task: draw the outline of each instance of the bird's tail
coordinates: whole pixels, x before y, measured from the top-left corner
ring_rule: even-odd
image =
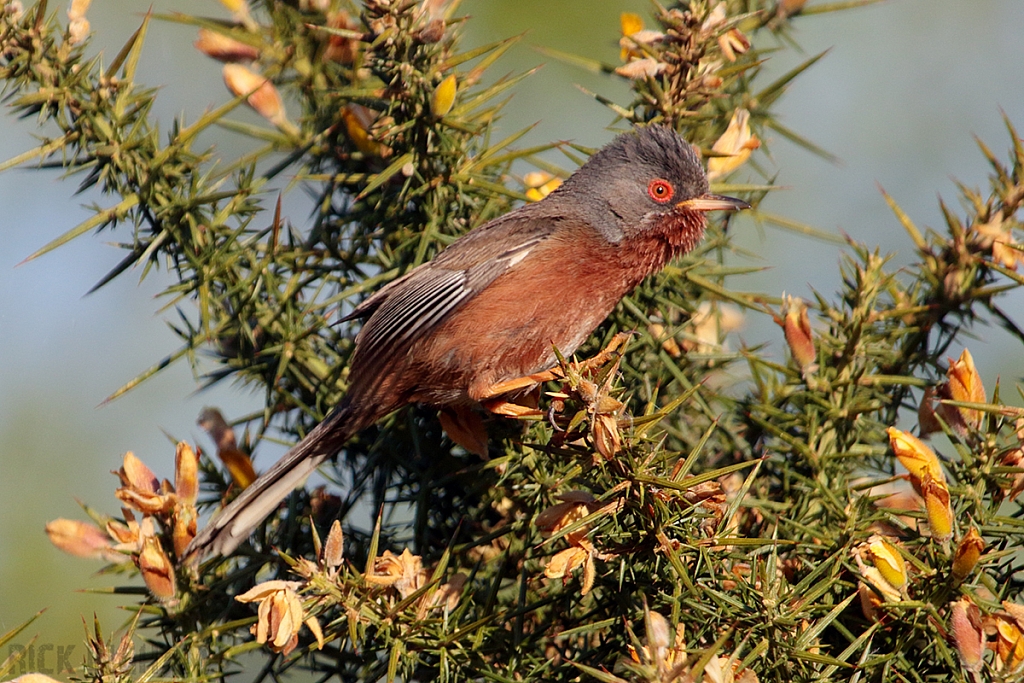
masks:
[[[266,472],[247,487],[208,524],[193,540],[186,550],[185,558],[198,558],[211,552],[217,555],[229,555],[275,509],[282,500],[327,458],[339,452],[346,442],[369,421],[358,415],[347,402],[339,406]]]

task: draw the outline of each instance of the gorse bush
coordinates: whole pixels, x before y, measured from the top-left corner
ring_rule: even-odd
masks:
[[[322,680],[648,680],[652,681],[1013,680],[1024,667],[1024,607],[1021,568],[1024,412],[1001,401],[1001,387],[983,387],[968,350],[954,360],[973,324],[993,320],[1024,339],[998,303],[1021,285],[1018,211],[1024,196],[1024,145],[1009,121],[1009,158],[981,147],[993,170],[987,191],[961,187],[962,211],[946,207],[943,230],[922,230],[887,197],[916,257],[900,269],[877,250],[846,238],[840,291],[802,298],[736,289],[748,268],[733,266],[730,216],[715,216],[700,246],[631,293],[576,355],[599,360],[586,367],[566,358],[560,381],[544,385],[539,419],[507,420],[405,408],[352,440],[325,471],[335,485],[295,493],[232,557],[180,561],[198,525],[254,478],[248,454],[267,436],[302,437],[343,397],[357,323],[335,323],[374,290],[432,258],[458,236],[521,203],[540,199],[593,150],[565,144],[519,149],[524,130],[499,140],[492,134],[504,94],[527,75],[493,78],[490,67],[517,39],[464,50],[456,2],[392,0],[231,3],[233,22],[178,15],[148,17],[109,66],[90,55],[87,1],[74,0],[67,25],[42,2],[29,10],[7,1],[0,19],[0,75],[13,113],[36,118],[46,133],[37,146],[2,166],[57,166],[105,199],[91,218],[37,252],[37,256],[93,230],[116,234],[126,255],[99,287],[138,265],[143,278],[157,267],[175,275],[164,295],[182,345],[116,394],[185,358],[210,384],[228,378],[265,391],[265,410],[226,421],[212,408],[201,417],[217,444],[217,459],[178,444],[174,482],[160,482],[138,457],[123,456],[116,518],[87,507],[91,522],[58,520],[47,526],[52,540],[66,551],[105,558],[122,576],[141,575],[147,589],[121,635],[106,635],[96,623],[78,681],[212,680],[250,670],[261,679],[299,668]],[[751,155],[769,130],[824,154],[774,118],[772,105],[817,56],[769,84],[760,69],[769,52],[791,45],[791,22],[860,2],[804,6],[800,1],[731,0],[656,5],[650,18],[622,15],[620,64],[551,53],[631,83],[633,101],[607,103],[618,126],[670,125],[704,153],[714,190],[759,204],[774,188]],[[197,49],[225,63],[226,103],[162,132],[150,114],[157,93],[134,80],[147,33],[161,20],[197,26]],[[722,344],[739,316],[769,316],[778,323],[788,356]],[[213,126],[249,136],[253,150],[234,160],[197,142]],[[311,217],[286,216],[280,196],[300,189],[314,197]],[[232,119],[240,107],[257,111],[262,125]],[[537,156],[558,148],[567,170]],[[737,168],[761,181],[731,184]],[[247,429],[240,444],[231,425]]]

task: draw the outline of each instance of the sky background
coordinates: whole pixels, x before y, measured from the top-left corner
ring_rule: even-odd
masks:
[[[34,262],[17,266],[28,254],[91,215],[84,203],[113,204],[110,198],[74,194],[76,183],[51,172],[15,170],[0,175],[0,614],[0,634],[45,607],[49,609],[31,629],[43,643],[76,645],[73,664],[83,655],[81,618],[97,610],[109,630],[127,618],[114,599],[74,591],[113,584],[112,578],[93,575],[100,565],[59,554],[45,539],[43,524],[57,517],[82,517],[76,498],[115,514],[113,475],[125,450],[133,450],[161,476],[170,476],[174,449],[166,434],[210,446],[194,422],[203,405],[215,405],[231,416],[256,408],[261,398],[229,383],[201,393],[188,365],[178,364],[114,403],[98,406],[107,395],[178,346],[155,297],[168,281],[160,274],[142,282],[131,272],[94,294],[84,295],[123,255],[110,244],[128,233],[88,235]],[[1001,111],[1024,131],[1024,40],[1024,4],[1018,0],[895,0],[857,10],[797,19],[793,35],[803,50],[774,53],[765,69],[765,83],[822,50],[829,54],[794,83],[776,108],[783,123],[839,157],[838,165],[825,161],[776,136],[769,136],[761,162],[778,173],[777,183],[790,189],[771,195],[762,208],[834,232],[841,230],[907,263],[911,254],[909,240],[882,200],[877,185],[884,186],[919,226],[942,226],[937,195],[959,210],[954,178],[984,189],[988,167],[971,136],[977,136],[1003,159],[1009,146]],[[609,62],[617,61],[618,15],[625,10],[649,16],[649,3],[600,0],[464,0],[468,45],[526,32],[526,38],[498,64],[497,71],[516,72],[544,63],[542,70],[519,86],[498,133],[538,124],[522,145],[565,139],[596,147],[611,139],[612,113],[576,88],[575,83],[626,103],[627,86],[550,60],[532,48],[543,45]],[[137,80],[161,88],[156,114],[165,130],[176,115],[193,121],[205,108],[227,101],[218,64],[193,50],[194,30],[157,21],[150,29]],[[734,283],[744,289],[809,296],[812,287],[829,295],[839,287],[838,252],[833,246],[741,219],[734,223],[741,244],[760,256],[746,263],[770,267],[768,272]],[[987,387],[1002,377],[1005,398],[1020,376],[1021,352],[999,329],[981,327],[971,347]],[[116,0],[94,0],[88,16],[97,35],[94,47],[110,59],[137,26],[148,4]],[[2,113],[0,160],[31,148],[34,125]],[[214,0],[159,0],[154,9],[226,16]],[[778,329],[756,323],[741,331],[743,339],[783,345]],[[244,143],[228,133],[216,143],[230,157]],[[279,452],[261,451],[256,467],[266,468]],[[1024,301],[1009,301],[1006,308],[1024,321]],[[298,224],[305,217],[297,205],[289,218]]]

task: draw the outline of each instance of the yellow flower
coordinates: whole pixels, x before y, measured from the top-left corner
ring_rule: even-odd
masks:
[[[996,653],[995,666],[997,671],[1017,672],[1024,668],[1024,632],[1018,619],[1009,613],[997,613],[992,616],[991,625],[995,627],[996,636],[995,649]]]
[[[234,14],[247,9],[247,4],[245,0],[220,0],[222,5],[227,9]]]
[[[866,618],[875,621],[879,620],[879,608],[883,602],[899,602],[904,599],[907,580],[906,566],[898,550],[890,543],[880,536],[873,536],[868,542],[861,545],[853,551],[853,557],[864,580],[860,582],[858,589],[861,606]]]
[[[898,460],[908,471],[913,485],[918,489],[921,483],[926,477],[938,481],[944,482],[945,478],[939,460],[933,451],[919,439],[906,432],[891,427],[887,429],[891,446]]]
[[[901,589],[908,583],[907,571],[905,563],[898,549],[884,538],[880,536],[875,536],[868,540],[867,553],[875,567],[886,581],[895,588]]]
[[[630,36],[642,30],[644,25],[642,17],[636,13],[624,12],[620,14],[620,25],[622,36]]]
[[[953,517],[950,501],[950,496],[943,471],[935,453],[920,440],[908,433],[891,427],[887,429],[892,448],[898,459],[908,471],[911,483],[917,493],[924,498],[926,511],[932,536],[937,540],[944,541],[952,536]]]
[[[534,171],[526,174],[523,178],[523,183],[526,188],[525,196],[532,201],[539,201],[544,198],[561,185],[562,181],[561,179],[549,173],[541,171]]]
[[[624,62],[632,58],[644,56],[643,48],[661,41],[665,38],[665,34],[659,31],[651,30],[645,30],[642,19],[638,14],[625,12],[620,15],[620,24],[622,36],[619,41],[620,49],[620,59]]]
[[[220,0],[222,5],[231,12],[234,18],[245,26],[249,31],[255,31],[259,28],[258,25],[252,17],[246,0]]]
[[[457,79],[455,74],[450,74],[440,82],[432,92],[430,100],[430,106],[431,114],[436,118],[441,118],[450,112],[456,99],[457,91]]]
[[[921,484],[921,493],[925,501],[926,514],[928,518],[931,537],[943,542],[951,538],[953,529],[953,515],[950,502],[950,494],[944,481],[939,481],[927,479]]]
[[[712,180],[727,174],[740,166],[748,160],[753,149],[759,148],[761,143],[752,133],[749,123],[750,115],[746,109],[739,108],[734,113],[726,130],[714,144],[711,150],[718,154],[708,160],[708,179]]]
[[[373,138],[369,130],[377,116],[377,112],[358,104],[349,104],[342,109],[341,114],[349,138],[358,150],[368,156],[385,156],[389,149]]]
[[[245,593],[234,598],[239,602],[248,603],[258,602],[258,620],[251,630],[260,644],[268,644],[272,651],[287,655],[297,646],[299,629],[304,622],[304,618],[301,601],[296,591],[302,584],[296,581],[273,580],[256,585]],[[318,638],[318,643],[322,641],[322,633]],[[317,623],[314,634],[320,629]]]

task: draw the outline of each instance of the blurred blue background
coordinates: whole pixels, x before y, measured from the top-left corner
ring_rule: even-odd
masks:
[[[76,186],[52,172],[17,170],[0,174],[0,628],[0,634],[47,606],[49,610],[30,630],[47,643],[76,645],[72,665],[83,655],[81,618],[97,611],[109,629],[129,616],[116,610],[117,599],[74,592],[114,582],[92,574],[99,565],[63,555],[47,544],[43,524],[59,516],[82,518],[76,497],[111,513],[118,511],[112,493],[122,453],[131,449],[162,476],[170,476],[174,449],[163,432],[210,446],[194,422],[203,405],[217,405],[229,416],[257,408],[260,398],[228,384],[200,394],[188,365],[179,364],[115,402],[97,407],[108,394],[177,347],[154,297],[168,281],[160,273],[142,282],[131,272],[94,294],[83,296],[123,255],[109,244],[126,234],[88,235],[34,262],[15,267],[30,253],[90,215],[83,203],[112,204],[110,198],[72,194]],[[825,58],[797,80],[777,107],[783,123],[838,156],[842,163],[831,164],[774,135],[759,158],[788,190],[771,195],[764,209],[834,232],[840,230],[909,261],[909,242],[876,189],[880,183],[920,226],[942,226],[937,193],[957,208],[955,179],[985,188],[987,167],[972,138],[975,134],[1002,157],[1009,145],[999,109],[1024,130],[1024,40],[1024,3],[1014,0],[968,3],[955,0],[897,0],[856,10],[796,19],[794,34],[803,52],[779,51],[766,66],[764,84],[814,54],[830,48]],[[500,62],[497,71],[516,72],[546,62],[544,67],[520,86],[500,125],[504,133],[538,123],[523,145],[563,138],[596,147],[611,139],[612,113],[573,86],[574,82],[626,103],[626,85],[552,61],[530,48],[540,44],[614,63],[618,57],[619,12],[650,13],[647,2],[618,0],[465,0],[467,41],[477,44],[528,31],[525,40]],[[151,26],[138,80],[161,88],[157,111],[165,131],[172,118],[183,114],[191,121],[207,107],[227,100],[218,65],[192,49],[193,29],[158,22]],[[735,223],[742,245],[758,254],[770,271],[735,284],[745,289],[809,296],[810,286],[829,294],[839,286],[836,248],[744,219]],[[146,3],[95,0],[87,15],[97,35],[93,47],[110,59],[137,26]],[[972,350],[987,387],[1018,381],[1021,353],[999,329],[981,328]],[[33,122],[1,118],[0,159],[12,157],[32,146]],[[158,0],[153,9],[227,16],[214,0]],[[754,321],[740,333],[748,342],[769,339],[782,346],[777,327]],[[229,157],[241,142],[227,133],[218,143]],[[264,449],[256,463],[262,469],[279,453]],[[1024,319],[1023,302],[1013,301],[1006,308]],[[297,224],[306,217],[298,209],[289,216]]]

